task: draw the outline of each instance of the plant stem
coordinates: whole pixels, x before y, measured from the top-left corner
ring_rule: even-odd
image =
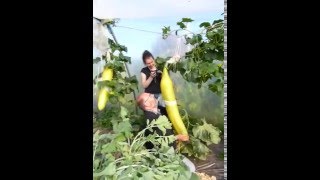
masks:
[[[149,167],[142,165],[130,165],[126,166],[123,166],[117,169],[116,171],[123,169],[125,169],[129,167],[135,167],[139,166],[149,168]]]
[[[135,154],[135,156],[144,155],[149,154],[147,153],[142,153],[138,154]],[[150,152],[149,150],[150,155],[151,154],[158,153],[156,152]]]
[[[130,147],[129,153],[131,153],[132,148],[134,144],[138,141],[138,139],[137,141],[138,137],[142,136],[142,135],[145,131],[146,130],[150,128],[157,127],[155,126],[149,126],[148,128],[148,126],[145,128],[137,134],[132,142],[131,146]]]
[[[115,163],[117,163],[123,159],[125,159],[125,157],[121,157],[123,158],[119,158],[115,160]]]

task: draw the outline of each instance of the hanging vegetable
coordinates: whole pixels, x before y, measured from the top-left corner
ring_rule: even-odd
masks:
[[[169,118],[172,123],[175,130],[176,130],[177,134],[184,135],[188,135],[188,134],[187,130],[180,116],[176,100],[172,81],[168,73],[167,67],[165,66],[163,70],[161,82],[160,84],[162,96],[164,100]]]
[[[105,87],[101,87],[98,97],[98,108],[100,111],[104,109],[107,103],[109,96],[109,92],[108,87],[104,86]],[[112,80],[113,76],[113,70],[109,68],[105,68],[105,69],[102,74],[102,78],[101,80],[103,81],[108,80],[108,81]]]

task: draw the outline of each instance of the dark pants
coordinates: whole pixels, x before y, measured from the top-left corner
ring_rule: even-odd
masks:
[[[161,114],[156,114],[152,112],[148,111],[144,111],[145,118],[146,120],[149,119],[149,121],[156,119],[162,114],[168,117],[165,108],[164,107],[160,107],[159,107]],[[155,132],[159,135],[163,135],[162,131],[159,128],[155,127],[151,129],[153,129],[153,132],[151,132],[148,130],[145,131],[145,136],[149,136],[147,135],[152,134]],[[174,133],[172,129],[166,129],[166,134],[164,134],[165,136],[174,135]],[[146,142],[145,146],[147,149],[151,149],[155,146],[150,142]],[[176,143],[174,142],[170,144],[168,145],[170,146],[174,146],[172,147],[176,148]],[[146,126],[146,122],[143,128],[143,130]]]

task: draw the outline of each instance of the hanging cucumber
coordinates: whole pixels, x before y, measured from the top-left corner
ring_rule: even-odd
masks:
[[[184,135],[188,135],[187,129],[186,128],[181,118],[178,108],[176,100],[172,81],[168,73],[167,67],[164,67],[162,75],[162,77],[160,85],[162,96],[164,100],[169,118],[172,123],[175,130],[176,130],[177,134]]]
[[[102,87],[99,92],[98,99],[98,110],[100,110],[100,111],[104,109],[106,105],[109,98],[109,94],[108,89],[107,87]],[[102,76],[102,81],[109,80],[109,81],[112,80],[113,76],[113,70],[109,68],[107,68],[103,71]]]

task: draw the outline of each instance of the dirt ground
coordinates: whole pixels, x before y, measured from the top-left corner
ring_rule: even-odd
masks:
[[[205,161],[197,159],[192,157],[188,157],[194,164],[196,168],[196,172],[204,173],[210,176],[215,176],[216,178],[216,180],[223,180],[224,178],[224,163],[222,158],[221,157],[219,158],[218,156],[221,156],[224,151],[224,143],[222,140],[219,144],[215,145],[210,145],[209,147],[212,151],[212,152]]]

